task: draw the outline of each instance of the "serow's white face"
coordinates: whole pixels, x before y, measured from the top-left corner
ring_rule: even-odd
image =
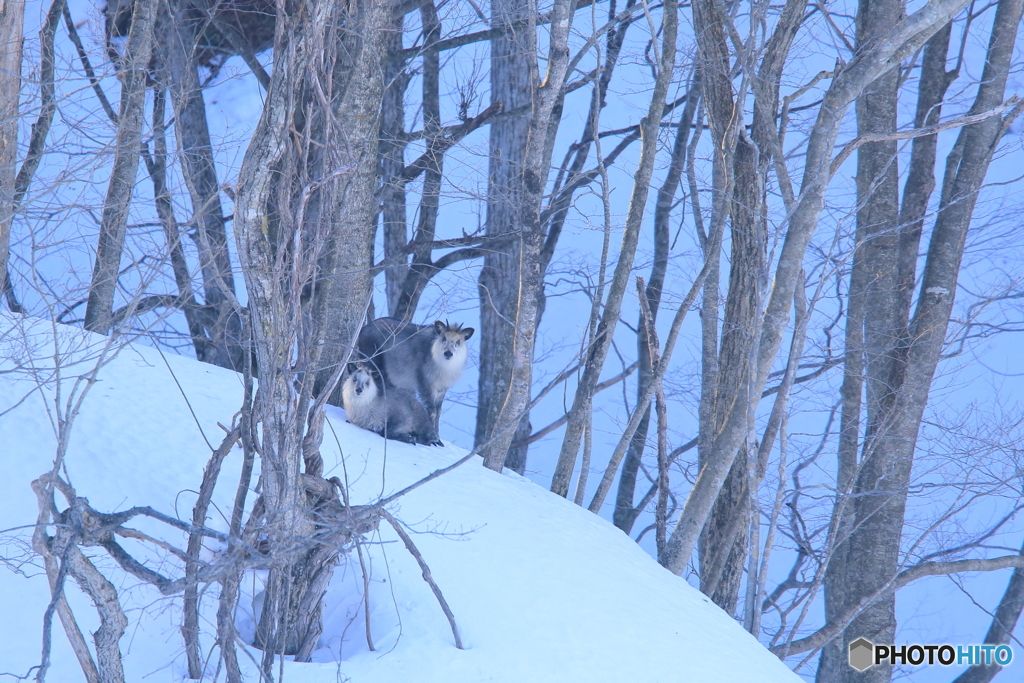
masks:
[[[436,336],[432,349],[432,354],[436,362],[441,363],[448,363],[461,364],[465,360],[467,353],[466,345],[464,337],[461,331],[447,330],[437,337]]]
[[[351,391],[355,396],[365,396],[372,399],[376,393],[376,385],[370,372],[364,368],[360,367],[350,374],[346,381],[349,383]]]

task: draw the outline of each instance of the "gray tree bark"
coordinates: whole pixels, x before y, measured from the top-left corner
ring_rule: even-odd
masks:
[[[749,72],[758,71],[750,86],[755,96],[751,136],[739,135],[727,122],[735,123],[737,103],[728,82],[731,67],[724,28],[725,17],[713,2],[695,8],[695,21],[708,27],[699,30],[702,68],[715,71],[704,93],[717,149],[728,155],[718,163],[731,163],[731,174],[723,168],[715,193],[723,196],[713,209],[729,216],[731,239],[729,279],[720,339],[716,329],[706,332],[705,351],[714,355],[705,365],[711,376],[702,380],[698,461],[702,468],[715,455],[714,444],[732,410],[746,410],[749,430],[753,431],[752,411],[760,392],[752,391],[754,359],[761,327],[760,312],[766,289],[768,228],[765,195],[767,173],[778,145],[775,125],[779,103],[779,85],[788,54],[807,4],[801,0],[788,1],[777,25],[761,54],[755,53],[739,63]],[[759,462],[752,471],[748,465],[748,444],[741,445],[702,534],[700,546],[701,589],[728,613],[735,613],[748,545],[746,520],[750,517],[750,471],[759,472],[764,468]],[[705,324],[718,326],[705,312]],[[712,313],[715,307],[710,301],[707,309]],[[717,296],[717,288],[705,297]]]
[[[713,165],[712,231],[728,218],[731,226],[732,257],[722,329],[718,332],[718,286],[706,292],[702,323],[715,329],[705,331],[705,353],[712,353],[715,360],[703,363],[710,376],[702,379],[698,449],[698,465],[703,469],[714,455],[714,438],[721,432],[730,411],[749,402],[751,344],[756,340],[759,301],[758,282],[763,276],[764,257],[758,244],[762,242],[757,217],[762,200],[753,147],[738,136],[742,118],[737,111],[737,94],[732,87],[730,50],[726,33],[729,19],[719,2],[693,3],[693,17],[701,68],[705,105],[715,150]],[[730,614],[735,611],[746,544],[730,528],[747,510],[746,449],[741,448],[723,485],[702,534],[700,543],[701,589]]]
[[[535,87],[537,83],[536,10],[530,0],[497,0],[491,3],[491,26],[509,27],[520,24],[515,30],[509,29],[491,40],[491,100],[502,102],[506,111],[526,109],[525,113],[505,117],[491,124],[486,229],[487,236],[502,236],[522,230],[520,208],[526,200],[523,178],[529,132],[534,126],[531,119],[536,116]],[[519,307],[536,308],[536,302],[525,302],[522,297],[535,298],[537,293],[524,288],[522,267],[530,268],[528,251],[536,236],[521,234],[484,257],[478,281],[480,300],[480,357],[475,445],[479,446],[494,435],[499,416],[514,391],[512,384],[515,364],[514,329],[520,319]],[[508,447],[495,444],[483,455],[498,469],[505,463]],[[528,417],[521,421],[514,434],[515,441],[522,441],[530,433]],[[532,363],[532,350],[518,361]],[[519,469],[520,462],[508,462],[510,468]],[[546,172],[533,182],[544,183]]]
[[[866,144],[858,150],[857,173],[857,228],[850,289],[847,355],[857,355],[843,380],[858,396],[849,396],[842,417],[848,430],[860,422],[861,392],[866,388],[866,438],[883,426],[883,406],[890,402],[896,360],[893,356],[909,315],[909,300],[899,293],[898,264],[904,257],[916,262],[917,252],[900,254],[899,196],[896,140]],[[835,556],[826,571],[826,618],[841,613],[866,590],[877,590],[877,575],[863,575],[854,554],[869,553],[872,560],[895,569],[900,545],[889,536],[869,539],[856,529],[856,518],[842,525],[853,533],[842,547],[842,560]],[[879,78],[857,100],[858,135],[894,133],[897,128],[899,72],[895,69]],[[861,0],[858,16],[857,45],[863,50],[905,14],[902,0]],[[870,680],[887,682],[892,674],[889,665],[880,665],[862,674],[849,668],[844,642],[835,642],[823,653],[818,672],[818,681]],[[895,642],[895,598],[890,595],[857,618],[850,628],[874,642]],[[890,465],[879,458],[873,461],[881,467],[874,472],[875,481],[869,481],[862,470],[856,488],[875,488]],[[855,436],[844,430],[843,439]],[[863,379],[852,374],[863,373]]]
[[[324,345],[317,371],[319,388],[344,361],[355,337],[363,323],[372,288],[373,247],[378,200],[376,193],[378,167],[376,150],[380,127],[380,115],[385,86],[383,75],[394,2],[388,0],[374,0],[368,3],[351,3],[349,13],[356,26],[345,32],[333,74],[335,85],[331,108],[335,129],[327,143],[338,147],[337,156],[324,171],[324,175],[343,170],[345,179],[334,195],[326,249],[317,268],[323,296],[315,310],[317,319],[324,321]],[[340,385],[330,401],[340,406]]]
[[[388,0],[343,5],[326,0],[288,7],[278,2],[274,69],[262,117],[243,161],[236,200],[236,232],[248,293],[260,380],[255,405],[260,437],[264,523],[271,551],[281,558],[280,568],[271,572],[258,633],[265,650],[264,667],[269,670],[277,651],[307,657],[319,631],[320,597],[326,586],[323,573],[310,571],[311,558],[330,561],[322,546],[306,542],[314,526],[307,514],[302,469],[306,420],[313,398],[329,394],[362,322],[370,293],[376,198],[377,144],[384,87],[383,63],[394,4]],[[301,302],[307,283],[312,283],[312,300],[305,306]],[[306,462],[307,474],[319,476],[314,459]]]
[[[545,237],[541,209],[562,105],[569,64],[568,39],[573,17],[574,0],[556,0],[548,14],[550,30],[545,73],[541,76],[537,61],[536,33],[537,15],[531,3],[512,0],[492,4],[492,24],[511,27],[492,43],[492,97],[516,98],[510,102],[501,99],[507,110],[516,104],[529,107],[530,113],[523,125],[496,132],[493,127],[488,202],[488,235],[519,234],[507,249],[495,254],[498,260],[485,261],[478,281],[481,299],[481,327],[488,320],[481,343],[480,386],[476,438],[477,444],[488,442],[481,452],[486,466],[499,472],[505,464],[513,439],[523,443],[529,434],[528,407],[531,397],[534,345],[543,303],[543,251]],[[513,461],[510,465],[522,470],[526,463]]]
[[[121,255],[130,205],[136,179],[141,149],[143,119],[149,66],[153,45],[153,30],[157,12],[155,3],[141,2],[134,5],[129,33],[123,58],[123,65],[118,74],[121,82],[121,100],[115,144],[113,168],[104,205],[97,248],[85,317],[85,329],[105,335],[110,332]]]
[[[15,204],[15,189],[21,79],[21,69],[23,38],[24,0],[8,0],[0,5],[0,297],[5,296],[9,280],[8,269],[10,233],[13,220]]]
[[[748,402],[751,370],[750,355],[756,340],[760,303],[763,299],[767,244],[767,226],[762,212],[764,177],[758,170],[757,152],[749,142],[740,140],[735,153],[735,183],[731,211],[731,250],[728,292],[725,303],[718,362],[717,384],[715,388],[713,422],[700,427],[716,435],[735,402]],[[749,487],[747,467],[748,451],[745,443],[739,450],[705,528],[700,551],[701,561],[702,590],[717,604],[731,614],[735,613],[747,550],[747,537],[733,521],[749,517]],[[722,562],[723,570],[715,580],[705,585],[705,568]],[[704,449],[698,449],[698,464],[703,466],[709,453]],[[713,437],[703,443],[713,443]]]
[[[934,0],[893,27],[868,50],[861,53],[839,71],[825,95],[815,123],[809,136],[801,192],[789,218],[789,225],[781,250],[763,321],[757,356],[757,373],[753,377],[750,395],[756,395],[763,390],[781,343],[783,333],[787,325],[794,292],[800,278],[803,258],[824,204],[824,192],[830,179],[831,154],[841,121],[847,109],[867,86],[917,50],[941,27],[966,5],[965,0]],[[748,415],[745,406],[737,402],[712,446],[714,454],[701,471],[685,504],[666,551],[667,566],[675,573],[681,573],[688,563],[714,502],[748,430]]]
[[[568,417],[565,435],[552,480],[551,491],[564,497],[568,495],[569,485],[592,404],[593,396],[618,323],[622,301],[626,291],[639,239],[639,233],[648,198],[656,153],[658,133],[668,90],[674,72],[678,21],[678,4],[673,0],[669,0],[662,5],[662,33],[658,57],[655,82],[647,114],[641,124],[641,150],[617,263],[608,290],[608,295],[593,344],[586,356],[583,375],[579,381]]]
[[[201,321],[200,308],[194,297],[191,275],[181,243],[181,234],[166,180],[167,150],[164,114],[167,92],[159,86],[154,89],[153,116],[153,152],[144,156],[153,187],[154,202],[165,236],[172,271],[179,293],[178,300],[184,314],[197,358],[207,358],[210,343]]]
[[[909,176],[902,214],[908,220],[898,223],[894,183],[884,177],[894,160],[895,148],[860,155],[875,175],[858,179],[864,184],[863,220],[859,217],[860,248],[865,254],[863,329],[867,424],[848,505],[851,520],[841,525],[850,534],[835,539],[840,549],[830,570],[826,608],[829,621],[886,585],[899,572],[900,543],[916,442],[934,374],[943,349],[965,245],[976,198],[1005,125],[997,116],[964,127],[946,163],[946,174],[914,316],[909,322],[910,294],[904,290],[913,287],[921,218],[933,182],[921,172]],[[818,674],[819,681],[868,680],[885,682],[891,679],[890,667],[873,667],[868,678],[854,677],[843,661],[847,641],[861,636],[890,643],[896,630],[894,599],[890,595],[861,610],[839,639],[824,652]],[[998,4],[985,68],[970,115],[986,111],[1002,103],[1009,66],[1024,3],[1019,0],[1005,0]],[[935,44],[933,72],[923,79],[917,117],[931,113],[924,108],[945,91],[945,46],[949,41],[940,35]],[[891,108],[890,126],[895,127],[894,93],[890,104],[864,101],[865,118],[880,127],[872,116]],[[934,156],[934,140],[922,140],[920,163]],[[883,193],[870,193],[872,185],[887,187]],[[886,233],[874,234],[875,227],[889,224]],[[877,283],[885,291],[873,291]]]
[[[405,112],[404,101],[409,78],[405,71],[406,61],[403,49],[403,35],[404,15],[394,17],[390,33],[384,76],[385,88],[382,113],[380,143],[382,226],[385,258],[395,258],[404,253],[408,238],[406,192],[402,175],[405,168],[404,155],[407,144],[403,136],[405,132]],[[407,257],[400,262],[385,269],[385,290],[389,316],[402,316],[397,310],[399,299],[408,268]]]
[[[202,275],[207,338],[202,361],[241,371],[245,356],[245,347],[227,241],[227,234],[220,196],[220,189],[214,159],[197,61],[198,42],[205,22],[189,15],[192,7],[180,0],[171,0],[167,14],[162,15],[159,28],[161,55],[165,68],[162,73],[171,96],[175,120],[175,135],[184,179],[192,202],[192,214],[188,223],[192,226]]]

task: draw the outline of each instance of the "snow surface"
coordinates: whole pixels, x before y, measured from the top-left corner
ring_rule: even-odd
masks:
[[[442,612],[413,559],[385,524],[368,542],[372,566],[371,622],[377,653],[367,650],[361,606],[362,582],[357,559],[341,562],[326,597],[324,634],[312,664],[283,663],[284,681],[421,682],[505,681],[776,682],[800,680],[725,613],[680,578],[673,576],[610,523],[514,474],[499,475],[472,461],[401,498],[390,511],[407,525],[455,615],[466,649],[459,652]],[[216,447],[241,402],[241,381],[235,373],[141,346],[125,347],[101,369],[73,426],[65,465],[72,484],[97,510],[111,512],[143,504],[187,520],[212,444]],[[38,507],[28,484],[52,467],[56,444],[51,419],[56,382],[39,383],[23,365],[31,355],[40,369],[53,367],[54,339],[79,362],[61,368],[63,401],[76,378],[92,369],[103,340],[71,328],[0,318],[0,450],[4,467],[0,495],[0,556],[9,559],[0,570],[0,677],[25,674],[39,662],[43,614],[50,596],[40,562],[26,551]],[[322,453],[328,473],[348,481],[352,503],[369,503],[459,459],[466,451],[453,445],[436,448],[391,442],[346,423],[343,411],[331,408]],[[124,573],[102,554],[86,549],[120,591],[130,625],[121,641],[127,681],[181,681],[186,673],[180,633],[180,598],[168,598]],[[237,448],[226,460],[208,524],[225,529],[242,457]],[[54,620],[53,663],[46,679],[59,683],[84,680],[58,621]],[[202,603],[203,646],[213,674],[217,657],[211,645],[216,606],[214,588]],[[181,576],[180,562],[125,541],[126,548],[169,576]],[[243,635],[252,633],[252,602],[259,589],[259,577],[247,577],[238,622]],[[89,600],[74,586],[68,598],[83,628],[93,631],[99,623]],[[184,548],[183,534],[145,519],[134,525]],[[252,648],[239,654],[249,680],[258,680],[253,663],[262,653]]]

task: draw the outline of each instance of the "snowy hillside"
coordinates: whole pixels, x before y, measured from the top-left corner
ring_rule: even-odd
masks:
[[[454,613],[467,650],[456,650],[447,622],[413,560],[391,529],[382,527],[368,549],[372,559],[371,624],[377,652],[368,652],[361,613],[362,582],[357,562],[339,566],[327,598],[323,639],[312,664],[285,663],[283,680],[375,682],[564,681],[712,682],[795,681],[799,679],[704,596],[665,570],[611,524],[516,475],[497,475],[472,461],[403,497],[390,511],[407,525]],[[124,349],[100,371],[73,426],[66,464],[71,483],[99,511],[110,512],[141,504],[187,519],[210,451],[240,405],[241,383],[234,373],[141,347]],[[39,389],[26,371],[0,373],[0,418],[4,472],[0,487],[0,523],[6,568],[0,566],[0,673],[24,676],[39,662],[43,613],[50,598],[44,571],[26,552],[37,507],[29,483],[51,468],[56,443],[50,416],[56,384]],[[457,460],[465,451],[453,445],[437,448],[389,442],[346,423],[343,411],[332,409],[323,450],[327,472],[349,482],[352,503],[371,502]],[[130,624],[120,643],[128,681],[181,681],[185,672],[180,626],[180,598],[168,598],[124,573],[99,551],[90,554],[119,589]],[[242,456],[236,449],[226,460],[209,525],[225,529]],[[55,619],[53,663],[46,680],[63,683],[84,680],[59,624]],[[5,371],[18,361],[26,331],[12,329],[8,320],[0,338]],[[68,589],[71,605],[84,629],[95,630],[98,620],[89,600],[76,587]],[[52,368],[52,328],[44,324],[33,327],[34,357]],[[216,606],[215,595],[203,601],[204,655],[210,653]],[[91,370],[92,361],[62,368],[64,400],[75,376]],[[61,327],[65,349],[102,340]],[[148,558],[169,576],[181,576],[180,563],[169,556]],[[182,537],[157,524],[136,525],[183,548]],[[257,680],[253,663],[262,654],[254,649],[239,656],[250,680]],[[250,576],[240,604],[248,610],[259,583]],[[252,633],[251,613],[238,615],[241,634]]]

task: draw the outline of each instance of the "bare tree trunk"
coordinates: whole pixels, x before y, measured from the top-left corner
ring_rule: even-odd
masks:
[[[824,98],[808,140],[803,181],[799,198],[789,216],[789,228],[783,243],[763,320],[761,338],[758,346],[757,373],[753,377],[750,395],[755,396],[762,391],[781,344],[782,335],[787,326],[795,288],[800,278],[803,258],[824,204],[824,193],[831,176],[831,154],[841,121],[847,109],[865,88],[899,61],[913,53],[966,4],[966,0],[933,0],[929,4],[893,27],[869,49],[862,52],[837,73]],[[704,525],[740,446],[749,432],[747,406],[737,402],[713,444],[714,454],[699,474],[668,544],[667,557],[669,569],[678,574],[685,569]]]
[[[70,547],[66,555],[66,561],[70,566],[69,572],[95,605],[100,618],[100,627],[92,634],[96,653],[96,664],[98,679],[101,683],[121,683],[125,681],[119,642],[128,625],[128,620],[120,605],[117,590],[81,551],[78,547]]]
[[[688,98],[679,122],[668,174],[657,195],[654,220],[654,255],[650,278],[645,293],[652,320],[656,322],[668,263],[671,210],[687,159],[687,145],[700,93],[699,72],[694,71]],[[615,525],[628,534],[641,510],[633,506],[637,475],[646,445],[651,410],[648,406],[630,443],[630,447],[623,464],[617,492],[615,509],[613,518]],[[638,326],[637,347],[639,361],[637,395],[642,396],[650,384],[653,367],[650,357],[650,348],[646,327],[641,316]]]
[[[310,538],[316,527],[310,516],[302,471],[306,419],[314,396],[325,397],[337,386],[338,373],[361,325],[369,296],[376,203],[375,194],[380,111],[384,92],[383,65],[393,4],[387,0],[342,5],[326,0],[299,5],[291,12],[278,2],[274,68],[264,111],[242,164],[236,206],[236,233],[247,286],[260,379],[254,410],[260,422],[264,522],[271,552],[280,560],[269,576],[258,634],[265,651],[263,669],[269,670],[276,652],[286,652],[307,658],[319,632],[320,600],[334,562],[331,547]],[[300,301],[307,282],[314,283],[311,303],[304,307]],[[307,475],[320,476],[319,466],[306,462]]]
[[[182,309],[197,358],[207,358],[209,341],[201,321],[199,306],[194,297],[191,277],[181,242],[181,234],[166,181],[166,163],[167,151],[164,115],[166,91],[158,85],[154,90],[153,117],[153,152],[144,156],[153,186],[154,202],[166,239],[169,259],[179,294],[179,302]]]
[[[242,579],[242,567],[237,567],[222,578],[217,613],[217,639],[222,663],[224,667],[226,683],[242,683],[242,676],[238,662],[236,644],[237,631],[235,621],[239,585]],[[243,400],[239,422],[240,440],[243,452],[243,460],[229,525],[229,535],[240,539],[245,506],[255,462],[254,437],[252,421],[253,376],[249,370],[252,364],[247,362],[243,374]]]
[[[570,411],[565,435],[552,480],[551,490],[561,496],[566,497],[579,450],[585,424],[590,414],[594,392],[617,325],[639,238],[640,229],[647,202],[657,147],[657,138],[667,92],[673,76],[678,22],[678,6],[675,0],[668,0],[662,5],[662,33],[656,78],[647,114],[640,127],[642,146],[637,170],[634,175],[634,185],[617,263],[608,292],[608,296],[593,345],[586,356],[583,375],[579,382]]]
[[[12,218],[20,209],[44,153],[46,140],[56,109],[54,77],[55,67],[55,33],[66,4],[66,0],[53,0],[39,34],[40,67],[39,82],[39,113],[36,120],[32,125],[26,156],[13,181],[11,205],[7,208],[3,207],[4,182],[0,181],[0,243],[3,267],[0,271],[0,294],[4,295],[11,310],[15,312],[24,312],[14,293],[9,267],[9,241]],[[4,98],[6,106],[15,106],[12,117],[0,119],[5,131],[14,130],[14,138],[8,138],[8,132],[3,133],[3,155],[11,155],[12,165],[17,155],[18,97]],[[21,11],[12,9],[10,29],[14,28],[20,16],[23,24],[23,2]],[[5,40],[5,61],[14,59],[13,52],[8,52],[12,43]],[[7,73],[20,75],[21,42],[17,45],[18,63],[16,70]],[[17,2],[8,5],[12,8],[19,6]],[[21,41],[21,27],[17,39]],[[20,92],[20,77],[17,86]]]
[[[899,289],[912,287],[920,228],[914,219],[899,227],[910,235],[896,232],[895,190],[887,186],[896,182],[882,176],[894,162],[895,146],[878,155],[871,151],[861,155],[873,174],[858,181],[866,184],[862,212],[871,218],[863,224],[865,234],[862,244],[867,264],[864,322],[868,424],[852,494],[852,530],[847,539],[836,539],[848,546],[831,575],[832,596],[827,615],[831,623],[839,614],[885,586],[898,573],[906,502],[917,438],[935,370],[942,352],[975,201],[1005,124],[995,116],[963,128],[946,164],[946,176],[913,321],[907,324],[911,296]],[[1006,78],[1024,3],[1020,0],[1004,0],[998,4],[985,68],[971,114],[990,110],[1003,102]],[[818,677],[820,681],[855,680],[842,660],[847,640],[861,636],[881,642],[891,642],[896,628],[894,598],[887,597],[862,610],[822,660]],[[927,177],[910,176],[904,214],[916,219],[931,186]],[[937,54],[930,84],[923,80],[922,105],[928,103],[944,80]],[[873,667],[870,680],[890,681],[891,667]],[[895,128],[895,92],[891,96],[891,129]],[[878,237],[871,233],[877,225],[889,229]],[[945,55],[942,38],[934,47]],[[872,251],[884,248],[893,258]],[[876,188],[885,183],[888,189],[880,194]],[[869,116],[873,102],[863,104]],[[871,291],[877,284],[886,291]],[[935,153],[926,147],[923,156]]]
[[[492,26],[522,25],[491,40],[491,98],[502,103],[506,112],[527,108],[527,113],[510,115],[491,124],[486,229],[488,237],[504,235],[520,229],[520,208],[523,203],[523,176],[528,135],[531,127],[537,78],[535,10],[530,0],[496,0],[491,4]],[[526,262],[524,235],[496,248],[484,258],[478,281],[480,300],[480,359],[475,444],[479,446],[493,435],[501,412],[512,391],[513,364],[513,321],[517,321],[521,295],[535,296],[534,292],[522,290],[521,271]],[[498,454],[496,446],[487,451],[492,462],[504,463],[508,448]],[[528,435],[528,427],[519,427],[515,435],[517,441]]]
[[[1013,633],[1024,607],[1024,569],[1014,568],[1006,589],[993,615],[992,622],[984,640],[984,644],[999,645],[1009,644],[1013,637]],[[988,683],[1004,668],[996,665],[988,666],[972,666],[954,680],[953,683]]]
[[[747,403],[749,387],[749,354],[755,328],[751,315],[758,308],[756,287],[750,287],[758,278],[757,259],[748,262],[751,242],[757,242],[754,214],[761,201],[756,183],[753,150],[738,139],[740,120],[730,76],[732,68],[726,34],[728,18],[721,13],[723,7],[714,3],[693,4],[693,18],[697,39],[703,97],[714,146],[711,232],[729,216],[731,227],[732,256],[722,329],[718,331],[718,286],[704,292],[706,304],[701,323],[715,328],[705,330],[703,352],[712,354],[714,361],[703,362],[709,377],[702,377],[698,450],[698,464],[701,469],[714,454],[714,438],[721,430],[725,416],[734,405]],[[739,586],[739,567],[745,554],[745,544],[738,543],[739,533],[726,534],[729,524],[742,517],[749,495],[746,488],[745,457],[738,457],[718,496],[715,507],[703,532],[700,546],[701,588],[729,613],[734,613]],[[744,208],[738,196],[734,198],[734,189],[743,183],[737,180],[740,175],[749,186],[747,196],[759,197]],[[712,581],[710,567],[716,563],[721,567]],[[727,558],[734,560],[727,565],[723,562]]]
[[[81,551],[78,544],[82,541],[83,525],[81,510],[69,508],[62,513],[56,513],[51,488],[40,479],[31,483],[40,507],[32,542],[33,549],[44,558],[52,593],[51,609],[55,607],[60,615],[72,645],[75,649],[86,678],[101,683],[124,683],[124,676],[119,642],[129,622],[121,607],[117,590]],[[100,623],[93,636],[96,657],[94,662],[85,646],[82,636],[65,600],[66,579],[72,576],[83,592],[89,596],[98,613]],[[36,673],[35,681],[43,682],[50,663],[49,620],[53,616],[49,608],[44,618],[44,650],[41,664]],[[54,524],[54,537],[46,533],[47,523]]]
[[[199,680],[203,675],[203,668],[200,643],[200,592],[198,582],[199,563],[190,559],[185,562],[185,585],[183,593],[183,618],[181,630],[185,646],[188,674],[189,678]],[[227,435],[219,447],[215,449],[205,468],[197,500],[193,508],[192,524],[196,527],[205,527],[210,503],[224,459],[229,453],[241,435],[237,428]],[[189,536],[186,552],[189,558],[197,558],[200,554],[203,538],[200,534],[192,532]]]
[[[408,240],[406,192],[402,174],[405,168],[404,155],[407,144],[403,137],[405,130],[405,112],[404,101],[409,78],[405,71],[406,63],[403,51],[403,36],[404,14],[394,17],[389,34],[384,76],[385,86],[382,113],[380,143],[380,156],[382,187],[382,222],[384,254],[386,258],[394,258],[403,253]],[[400,315],[397,311],[398,302],[408,270],[407,257],[401,262],[385,269],[385,289],[389,315]]]
[[[534,344],[543,304],[543,261],[544,236],[541,208],[562,106],[570,56],[568,42],[575,0],[555,0],[550,13],[550,35],[545,74],[541,78],[536,57],[536,12],[531,3],[514,0],[492,4],[493,23],[502,26],[519,20],[527,22],[492,43],[492,97],[513,96],[517,104],[530,105],[531,113],[524,126],[492,133],[488,228],[498,234],[519,231],[521,237],[498,255],[501,260],[485,263],[480,275],[481,319],[492,327],[485,330],[487,350],[481,342],[481,360],[491,355],[488,368],[481,364],[476,443],[491,440],[482,453],[486,467],[501,471],[513,439],[524,441],[529,434],[528,411],[531,395]],[[523,144],[522,155],[505,164],[501,156],[505,151],[517,156],[516,144]],[[517,469],[526,463],[516,462]]]
[[[9,0],[0,6],[0,297],[6,296],[9,280],[8,269],[10,233],[14,215],[16,167],[18,136],[23,36],[24,0]]]
[[[156,14],[155,3],[141,2],[134,5],[130,29],[119,75],[122,90],[113,166],[101,221],[99,238],[85,317],[85,329],[102,334],[109,334],[113,320],[112,316],[121,256],[130,205],[136,179],[141,148],[143,119],[149,66],[153,44],[153,31]]]
[[[898,293],[898,261],[904,257],[916,261],[917,254],[900,254],[899,196],[896,140],[865,145],[858,150],[857,179],[857,230],[851,282],[851,309],[859,318],[850,322],[863,328],[851,331],[854,343],[859,336],[863,347],[847,351],[861,355],[866,393],[866,419],[865,451],[854,490],[860,492],[878,489],[894,465],[881,454],[867,451],[874,433],[885,428],[885,407],[892,402],[892,392],[896,390],[898,341],[909,317],[909,299]],[[860,524],[876,525],[856,514],[850,538],[845,542],[843,561],[830,563],[826,577],[826,601],[828,611],[837,615],[863,594],[875,591],[886,572],[862,572],[865,559],[896,571],[902,522],[893,535],[877,527],[878,536],[866,537]],[[857,101],[858,135],[894,133],[897,128],[898,70],[894,69],[871,85]],[[858,17],[857,44],[862,48],[874,41],[905,14],[902,0],[862,0]],[[888,681],[892,673],[888,665],[877,666],[862,674],[849,668],[844,638],[824,654],[818,672],[819,681]],[[869,608],[851,624],[850,631],[875,642],[895,642],[895,599],[892,595]],[[861,507],[855,498],[853,509]]]
[[[346,28],[339,51],[340,57],[334,71],[334,98],[331,108],[335,129],[327,143],[338,147],[334,162],[322,170],[324,176],[343,172],[345,179],[329,205],[331,230],[318,269],[319,286],[322,296],[314,310],[316,319],[324,323],[324,345],[317,368],[317,393],[344,360],[364,320],[372,289],[373,248],[377,210],[377,141],[379,137],[381,108],[385,86],[383,75],[394,2],[388,0],[373,0],[367,3],[352,3],[349,16],[354,25],[352,29]],[[330,401],[340,406],[340,385]]]
[[[748,141],[740,141],[735,152],[735,183],[731,211],[731,250],[728,291],[720,345],[714,423],[700,426],[716,436],[734,402],[747,402],[750,383],[750,356],[754,345],[763,293],[767,246],[767,227],[763,211],[764,197],[764,177],[760,171],[756,148]],[[702,581],[702,589],[711,596],[714,602],[732,615],[736,611],[743,565],[747,555],[747,539],[743,529],[730,535],[727,531],[735,519],[749,518],[749,494],[747,468],[748,449],[744,445],[739,451],[705,528],[701,554],[701,566],[715,564],[717,554],[724,553],[729,557],[716,587],[709,591]],[[703,457],[697,460],[703,465]]]
[[[900,235],[898,173],[895,140],[864,145],[858,151],[857,184],[857,228],[849,295],[846,349],[848,364],[844,378],[840,442],[839,491],[850,491],[857,469],[856,445],[859,439],[863,394],[866,385],[866,420],[868,434],[880,427],[881,409],[893,387],[885,386],[894,376],[892,352],[909,315],[909,302],[897,292]],[[854,530],[853,508],[843,510],[848,499],[841,493],[836,502],[842,516],[838,522],[844,534],[854,534],[838,546],[825,574],[826,619],[842,613],[865,589],[855,584],[866,578],[851,567],[857,565],[854,553],[875,552],[874,560],[894,568],[899,547],[875,538],[865,549],[863,536]],[[894,133],[897,128],[898,70],[891,71],[872,84],[857,101],[858,135]],[[904,16],[904,3],[900,0],[861,0],[858,16],[857,43],[862,49]],[[819,681],[863,680],[884,681],[892,675],[887,664],[861,674],[850,669],[844,642],[835,641],[823,652],[817,676]],[[852,625],[853,631],[876,642],[895,642],[895,602],[892,596],[874,605]],[[889,464],[877,461],[881,467],[875,475],[882,475]],[[898,307],[897,300],[906,300],[906,308]]]
[[[203,280],[203,290],[209,343],[201,360],[227,368],[241,370],[245,352],[239,312],[236,308],[235,288],[227,242],[227,236],[205,107],[199,76],[196,54],[204,22],[189,15],[190,7],[180,0],[172,0],[169,4],[169,15],[162,16],[161,39],[162,57],[166,68],[164,74],[172,99],[175,121],[175,131],[182,171],[192,202],[192,215],[188,223],[194,226],[195,239]]]
[[[722,122],[729,121],[738,106],[724,81],[709,89],[707,105],[717,146],[726,152],[733,151],[731,183],[716,186],[716,193],[727,194],[731,236],[729,281],[719,348],[709,350],[717,355],[711,382],[702,382],[702,405],[698,460],[702,467],[714,453],[713,446],[731,411],[745,405],[748,415],[748,429],[753,431],[752,413],[760,392],[753,390],[753,360],[761,330],[761,308],[767,285],[768,223],[766,205],[766,177],[779,145],[775,128],[782,72],[807,2],[790,0],[763,51],[756,76],[749,85],[754,95],[753,119],[750,136],[740,135],[738,139]],[[749,472],[759,473],[763,467],[747,461],[756,454],[745,444],[740,447],[701,537],[701,589],[730,614],[736,612],[741,582],[748,553],[747,521],[750,517],[751,486],[757,485],[757,475],[752,481]],[[723,31],[708,32],[703,41],[707,69],[715,69],[714,79],[729,72],[728,47]],[[739,63],[752,73],[756,54]],[[709,21],[700,10],[701,21]]]
[[[862,261],[855,259],[851,274],[847,302],[844,359],[844,376],[840,391],[841,416],[837,454],[836,498],[833,506],[831,557],[825,571],[825,601],[827,618],[840,608],[840,586],[836,575],[844,565],[849,545],[842,542],[853,532],[853,513],[850,495],[856,475],[862,423],[864,374],[863,358],[864,282]],[[845,654],[840,643],[830,643],[822,651],[819,672],[825,669],[832,671],[843,662],[842,658]]]
[[[422,91],[423,127],[427,150],[417,163],[423,172],[423,181],[415,241],[420,244],[427,244],[435,239],[443,172],[444,151],[440,115],[440,56],[438,51],[430,46],[440,40],[441,24],[434,2],[423,2],[420,8],[421,21],[425,35],[424,41]],[[412,252],[412,263],[402,269],[403,279],[397,283],[397,295],[393,303],[389,300],[393,316],[410,321],[414,315],[424,288],[437,268],[431,257],[431,249],[427,246],[419,246]],[[402,229],[404,235],[405,225],[403,216]],[[399,245],[396,240],[394,248],[398,249]]]

